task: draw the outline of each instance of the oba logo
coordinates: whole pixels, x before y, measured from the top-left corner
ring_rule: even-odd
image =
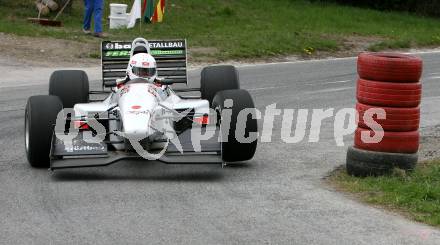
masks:
[[[127,44],[113,43],[107,43],[105,46],[106,49],[109,50],[116,50],[131,49],[131,44]]]
[[[113,43],[107,43],[105,46],[106,49],[110,49],[110,50],[114,48],[114,47]]]

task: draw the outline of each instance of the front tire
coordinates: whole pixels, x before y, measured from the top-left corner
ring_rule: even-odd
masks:
[[[25,144],[27,159],[31,166],[39,168],[45,168],[49,167],[50,161],[49,157],[53,130],[53,126],[56,122],[57,115],[63,108],[61,100],[57,96],[43,95],[38,96],[33,96],[28,99],[25,112]]]
[[[213,101],[213,106],[219,114],[220,132],[222,139],[221,145],[222,149],[222,159],[226,162],[233,162],[244,161],[252,159],[256,151],[258,137],[253,138],[248,142],[243,142],[239,137],[250,137],[250,133],[254,134],[258,133],[257,118],[256,120],[257,112],[253,101],[248,91],[235,89],[236,90],[227,90],[218,92]],[[242,122],[246,119],[245,124],[244,135],[237,134],[237,124]],[[240,112],[245,109],[247,109],[246,114],[242,114],[241,117],[246,116],[246,118],[240,118]],[[232,102],[232,108],[228,105],[231,100]],[[230,121],[226,117],[230,116]]]
[[[49,84],[49,95],[57,96],[61,99],[64,108],[73,108],[74,105],[78,103],[85,103],[89,102],[89,82],[87,74],[81,70],[59,70],[52,73]]]
[[[219,66],[209,66],[202,69],[201,76],[201,89],[200,87],[201,94],[201,98],[209,101],[210,105],[212,105],[212,102],[216,94],[221,91],[226,90],[238,89],[240,88],[238,72],[234,66],[228,65],[223,65]]]

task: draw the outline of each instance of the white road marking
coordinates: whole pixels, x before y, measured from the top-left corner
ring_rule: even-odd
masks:
[[[292,85],[288,86],[278,86],[268,87],[252,88],[247,89],[245,90],[252,91],[264,90],[269,89],[277,89],[288,88],[292,86]]]
[[[276,89],[289,88],[293,86],[294,85],[290,85],[286,86],[274,86],[268,87],[252,88],[246,89],[249,91],[254,91],[265,90]],[[315,86],[320,85],[331,84],[348,83],[353,81],[351,80],[342,80],[340,81],[336,81],[320,83],[309,83],[303,85]]]
[[[45,85],[49,86],[49,81],[37,81],[39,82],[29,83],[22,83],[13,85],[6,83],[5,84],[7,85],[2,85],[0,82],[0,89],[7,88],[17,88],[22,87],[39,86]],[[99,79],[97,80],[89,80],[89,83],[101,82],[101,80]],[[2,91],[0,91],[0,92],[4,92]]]
[[[349,87],[334,88],[330,89],[325,89],[313,91],[308,91],[304,93],[308,94],[325,93],[332,92],[338,92],[347,90],[351,90],[355,88],[354,86],[351,86]]]
[[[343,80],[341,81],[328,82],[322,83],[325,84],[332,84],[343,83],[347,83],[353,81],[351,80]]]
[[[427,77],[422,80],[431,80],[440,79],[440,76],[430,76],[432,77]]]
[[[424,96],[423,99],[422,104],[423,102],[423,101],[430,100],[440,100],[440,96]]]
[[[352,57],[334,58],[317,59],[305,60],[285,61],[278,62],[260,63],[249,63],[233,64],[237,67],[247,67],[262,66],[273,65],[286,64],[307,63],[312,63],[330,61],[336,61],[353,60],[357,59],[357,55],[356,57]],[[436,50],[424,51],[404,52],[402,53],[405,54],[415,55],[420,54],[436,54],[440,53],[440,49],[434,49]],[[227,63],[220,63],[223,64],[229,64]]]
[[[13,85],[6,85],[0,86],[0,89],[7,88],[15,88],[22,87],[35,86],[39,86],[47,84],[48,86],[49,82],[42,82],[40,83],[24,83]]]
[[[317,82],[313,83],[308,83],[304,85],[314,86],[321,85],[330,84],[334,84],[345,83],[352,82],[352,80],[343,80],[341,81],[324,82],[322,83]]]

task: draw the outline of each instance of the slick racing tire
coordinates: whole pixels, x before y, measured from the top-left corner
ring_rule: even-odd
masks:
[[[211,106],[214,96],[219,92],[225,90],[240,89],[239,77],[238,72],[234,66],[228,65],[221,65],[219,66],[209,66],[202,69],[201,76],[201,89],[200,87],[201,94],[201,98],[208,100]]]
[[[49,84],[49,95],[53,95],[57,96],[61,99],[64,108],[73,108],[74,105],[78,103],[85,103],[89,102],[89,82],[87,74],[81,70],[59,70],[52,73]]]
[[[221,149],[222,159],[226,162],[234,162],[250,160],[254,156],[257,145],[258,131],[256,115],[257,112],[255,108],[254,103],[249,93],[245,90],[236,90],[226,90],[218,92],[213,101],[213,106],[217,112],[220,129],[221,141]],[[239,129],[244,127],[244,131]],[[243,140],[244,136],[248,140]],[[237,126],[239,130],[237,131]]]
[[[33,96],[28,99],[25,111],[25,146],[27,158],[31,166],[39,168],[48,168],[50,162],[49,158],[53,128],[53,126],[56,122],[57,115],[63,108],[61,100],[56,96],[43,95],[39,96]]]
[[[378,119],[376,114],[372,114],[372,118],[377,124],[381,125],[384,131],[403,132],[413,131],[418,130],[420,121],[420,107],[402,108],[389,107],[373,106],[367,105],[360,103],[356,103],[356,109],[359,115],[358,125],[359,127],[369,129],[370,127],[365,123],[364,119],[365,111],[369,110],[374,113],[373,109],[383,109],[386,114],[386,119]]]
[[[366,52],[359,54],[358,59],[357,68],[359,76],[364,79],[378,81],[390,82],[409,83],[417,82],[421,79],[423,61],[418,57],[409,55],[393,53],[370,53]]]
[[[395,132],[383,131],[384,135],[381,141],[377,143],[368,143],[363,141],[361,137],[362,132],[367,132],[370,136],[374,136],[374,131],[370,129],[357,128],[355,132],[354,146],[359,149],[371,151],[381,152],[398,153],[417,153],[419,146],[419,140],[420,136],[418,130],[414,131],[406,132]]]

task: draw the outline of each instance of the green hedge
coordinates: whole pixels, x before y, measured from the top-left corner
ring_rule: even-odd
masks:
[[[363,7],[373,8],[375,9],[388,11],[393,10],[410,12],[419,14],[424,15],[435,16],[440,17],[440,0],[310,0],[313,2],[335,2],[341,4]]]

